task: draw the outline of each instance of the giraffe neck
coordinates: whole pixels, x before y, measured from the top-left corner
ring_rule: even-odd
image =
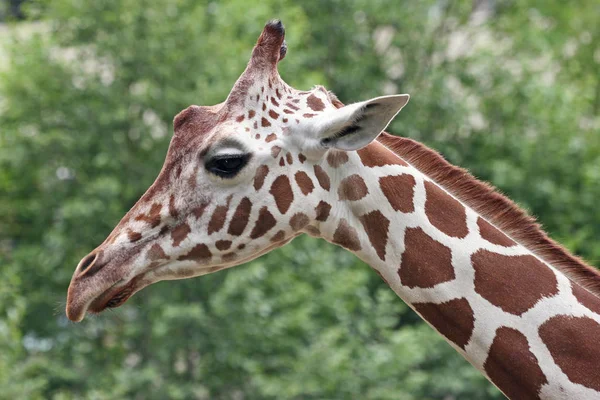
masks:
[[[376,141],[358,153],[331,153],[328,159],[332,186],[330,202],[341,206],[331,210],[329,218],[318,227],[326,240],[347,248],[374,268],[397,294],[436,330],[471,363],[484,374],[510,398],[600,398],[600,376],[597,372],[600,350],[592,344],[600,335],[600,299],[539,258],[447,192],[435,182]]]

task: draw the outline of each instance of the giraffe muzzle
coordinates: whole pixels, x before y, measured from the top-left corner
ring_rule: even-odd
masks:
[[[77,322],[81,321],[85,317],[86,313],[99,313],[108,308],[115,308],[121,306],[135,293],[152,282],[145,281],[145,274],[141,274],[130,278],[119,278],[116,273],[111,273],[104,276],[99,276],[100,279],[79,279],[75,276],[72,280],[68,290],[66,309],[66,315],[72,321]]]
[[[138,276],[132,276],[132,268],[129,257],[123,258],[116,257],[109,251],[101,246],[82,259],[75,270],[68,289],[66,309],[67,317],[71,320],[77,322],[81,321],[87,312],[97,313],[107,308],[117,307],[121,305],[139,289],[140,280]],[[135,254],[135,251],[130,251],[129,254]]]

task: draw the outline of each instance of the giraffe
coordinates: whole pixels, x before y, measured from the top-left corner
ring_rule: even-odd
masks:
[[[594,339],[600,337],[600,274],[547,237],[534,220],[501,194],[416,141],[382,132],[409,100],[409,95],[383,96],[346,106],[321,85],[307,91],[296,90],[283,82],[276,68],[287,52],[284,27],[278,20],[267,23],[254,48],[248,65],[224,102],[214,106],[190,106],[174,117],[174,133],[164,164],[156,180],[102,244],[80,261],[69,285],[66,312],[69,319],[80,322],[87,313],[120,306],[136,292],[156,281],[196,277],[244,263],[290,242],[303,232],[346,248],[370,265],[392,290],[510,399],[600,399],[600,350]]]

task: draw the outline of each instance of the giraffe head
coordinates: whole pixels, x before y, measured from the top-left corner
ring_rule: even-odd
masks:
[[[299,91],[287,85],[278,74],[277,65],[286,55],[283,25],[277,20],[266,25],[254,48],[248,65],[223,103],[213,106],[190,106],[174,118],[174,133],[162,170],[153,184],[125,216],[103,243],[81,260],[74,273],[69,287],[66,312],[70,320],[79,321],[89,312],[96,312],[123,304],[132,294],[157,281],[199,276],[244,263],[288,242],[303,231],[318,236],[320,226],[335,209],[335,202],[326,200],[329,192],[334,190],[328,169],[337,167],[348,160],[346,152],[360,149],[373,141],[407,102],[408,95],[385,96],[343,107],[331,93],[319,86],[309,91]]]

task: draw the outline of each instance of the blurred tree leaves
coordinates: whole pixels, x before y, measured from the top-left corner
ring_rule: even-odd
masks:
[[[64,319],[63,308],[67,285],[77,261],[101,241],[158,174],[167,148],[173,115],[190,104],[214,104],[223,100],[245,65],[254,42],[266,20],[277,16],[286,23],[289,53],[279,69],[286,82],[303,89],[321,83],[336,92],[344,103],[392,92],[411,93],[411,102],[389,130],[418,139],[443,152],[446,157],[494,184],[539,217],[554,237],[596,265],[600,259],[600,212],[596,205],[600,192],[600,82],[599,13],[597,2],[513,1],[308,1],[218,2],[179,0],[88,2],[57,0],[26,3],[26,14],[40,21],[17,24],[11,35],[0,36],[0,43],[7,55],[0,67],[0,266],[0,398],[15,399],[165,399],[266,399],[335,398],[406,399],[501,398],[499,393],[389,290],[373,272],[351,255],[324,242],[304,237],[247,265],[194,280],[161,283],[144,290],[122,308],[75,325]]]

